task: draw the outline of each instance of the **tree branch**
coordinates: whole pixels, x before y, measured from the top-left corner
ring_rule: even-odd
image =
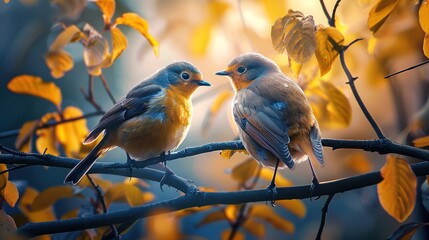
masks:
[[[387,78],[386,79],[394,76],[401,73],[408,71],[421,66],[429,63],[429,59],[425,61],[410,67],[399,71],[388,75],[383,78]]]
[[[318,196],[331,195],[361,188],[377,184],[383,180],[380,171],[369,173],[319,184],[312,192],[310,185],[277,188],[277,194],[274,200],[272,192],[268,189],[239,191],[233,192],[204,192],[198,191],[173,199],[149,204],[138,207],[132,207],[128,209],[116,211],[104,214],[100,214],[86,217],[37,223],[28,223],[18,229],[18,233],[23,234],[29,237],[33,237],[45,234],[73,231],[110,225],[139,219],[164,213],[177,211],[188,208],[222,204],[238,204],[250,202],[261,202],[275,200],[290,199],[303,199]],[[419,163],[410,165],[416,176],[422,176],[429,173],[429,163]]]
[[[329,205],[333,198],[335,194],[331,194],[333,195],[329,195],[322,209],[322,214],[321,221],[318,232],[315,239],[318,240],[322,239],[321,238],[322,233],[325,225],[326,217],[328,211]]]

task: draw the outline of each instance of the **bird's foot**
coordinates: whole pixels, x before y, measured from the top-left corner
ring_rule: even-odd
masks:
[[[319,182],[317,178],[315,177],[313,177],[312,182],[310,186],[310,200],[314,200],[313,199],[314,192],[317,187],[319,184]],[[317,200],[321,197],[319,196],[318,196],[314,199]]]
[[[275,207],[275,199],[277,196],[277,189],[276,184],[272,182],[266,189],[270,191],[272,196],[271,205],[273,207]]]
[[[127,163],[129,167],[127,168],[126,169],[127,174],[129,177],[129,181],[131,181],[133,172],[133,169],[135,166],[136,161],[130,157],[128,153],[127,154]]]
[[[162,192],[163,190],[164,192],[163,187],[165,184],[169,176],[174,175],[176,174],[170,169],[166,167],[166,170],[161,180],[160,181],[160,188]]]

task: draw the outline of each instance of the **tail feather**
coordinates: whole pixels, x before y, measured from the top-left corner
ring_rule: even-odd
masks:
[[[76,185],[85,175],[88,172],[95,162],[100,155],[105,152],[105,150],[103,146],[107,138],[105,135],[102,140],[97,144],[85,158],[81,161],[69,172],[65,178],[64,183],[70,183],[74,185]]]

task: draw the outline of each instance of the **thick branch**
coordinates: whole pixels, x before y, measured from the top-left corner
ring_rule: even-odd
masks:
[[[170,200],[153,203],[138,207],[133,207],[128,209],[86,217],[37,223],[29,223],[18,229],[18,232],[30,237],[61,232],[66,232],[98,227],[130,221],[163,213],[177,211],[188,208],[222,204],[238,204],[250,202],[272,201],[272,191],[265,189],[261,190],[250,190],[231,192],[200,192],[198,191]],[[319,184],[312,192],[310,191],[311,185],[289,187],[277,188],[277,194],[275,200],[288,199],[301,199],[326,195],[331,195],[374,185],[382,181],[382,177],[380,171],[375,172]],[[429,163],[419,163],[410,165],[416,176],[422,176],[429,173]]]

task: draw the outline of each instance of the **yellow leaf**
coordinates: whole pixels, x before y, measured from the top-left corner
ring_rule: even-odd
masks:
[[[61,220],[74,218],[78,217],[79,209],[74,209],[70,211],[65,213],[63,215],[62,214],[60,218]]]
[[[413,140],[413,143],[415,147],[421,148],[429,146],[429,136],[424,136],[426,137],[423,137]]]
[[[265,205],[258,204],[251,207],[250,214],[252,217],[256,217],[264,220],[268,223],[269,223],[274,227],[280,230],[290,234],[294,233],[295,229],[294,225],[291,221],[287,220],[280,216],[275,212],[274,212],[272,208]]]
[[[386,163],[381,170],[381,174],[383,178],[383,181],[377,185],[377,190],[379,199],[382,206],[386,212],[398,221],[401,222],[405,221],[412,212],[415,206],[417,181],[415,176],[407,162],[401,158],[388,154]]]
[[[49,49],[49,52],[56,52],[62,50],[65,46],[71,42],[75,42],[81,39],[84,35],[75,24],[70,26],[63,30],[65,31],[60,33],[51,45]]]
[[[237,165],[232,169],[232,173],[231,174],[232,178],[240,184],[243,184],[248,180],[255,176],[257,168],[261,167],[257,162],[257,161],[251,158],[250,158]]]
[[[59,87],[55,83],[51,82],[45,82],[39,77],[28,75],[20,75],[15,77],[9,82],[7,86],[9,90],[15,93],[31,95],[45,99],[53,103],[60,109],[62,98],[61,91]]]
[[[112,62],[118,57],[120,56],[122,52],[126,49],[127,45],[127,39],[121,31],[117,28],[112,28],[111,31],[111,35],[113,47],[112,54]]]
[[[147,232],[150,232],[150,239],[160,239],[177,240],[182,239],[179,230],[180,230],[179,226],[180,226],[176,218],[174,218],[172,214],[160,214],[162,215],[157,215],[146,219],[146,227]]]
[[[6,172],[7,168],[6,164],[0,164],[0,171],[5,171],[3,174],[0,175],[0,191],[4,189],[6,187],[8,179],[9,173],[10,172]]]
[[[106,26],[110,25],[110,21],[115,11],[115,6],[116,8],[115,1],[113,0],[97,0],[93,2],[100,8],[100,9],[103,14],[103,19]]]
[[[124,13],[122,16],[116,19],[115,24],[119,25],[122,24],[126,25],[133,28],[141,33],[147,40],[152,47],[156,56],[158,56],[159,48],[159,44],[157,40],[150,34],[148,30],[149,28],[149,24],[142,18],[138,15],[134,13]]]
[[[276,177],[276,184],[279,186],[286,187],[294,185],[292,184],[294,183],[280,174],[280,171],[278,171]],[[260,174],[260,178],[264,179],[268,181],[271,181],[273,176],[274,170],[270,168],[266,167],[265,167],[261,169]]]
[[[88,130],[86,126],[86,119],[82,118],[82,119],[60,124],[56,126],[56,136],[58,140],[61,144],[65,152],[68,157],[72,157],[78,155],[81,149],[82,143],[88,133]],[[70,106],[65,108],[63,112],[63,120],[73,119],[74,118],[81,117],[83,114],[79,108]]]
[[[8,180],[4,189],[1,190],[1,195],[2,197],[6,202],[9,206],[14,207],[19,197],[19,193],[17,188],[15,185],[15,184]]]
[[[369,13],[368,20],[368,28],[375,34],[383,24],[398,4],[399,0],[378,0],[375,6],[372,7]]]
[[[295,78],[298,78],[298,76],[302,68],[302,65],[304,65],[295,61],[289,57],[288,58],[288,64],[289,68],[292,72]]]
[[[19,151],[26,152],[31,152],[31,141],[33,134],[34,134],[39,123],[39,121],[35,120],[37,121],[31,121],[25,122],[21,128],[20,129],[19,134],[15,142],[15,146]]]
[[[265,226],[262,224],[253,220],[254,219],[249,219],[247,220],[246,220],[243,226],[247,231],[259,239],[263,239],[265,235]]]
[[[426,57],[429,58],[429,33],[426,33],[424,37],[423,46],[423,52]]]
[[[240,152],[248,155],[247,151],[245,150],[222,150],[220,154],[222,158],[226,159],[230,159],[234,154]]]
[[[226,220],[225,215],[223,212],[219,211],[214,211],[216,212],[212,212],[206,215],[197,223],[196,227],[198,227],[198,228],[209,224],[217,221]]]
[[[224,214],[227,219],[231,222],[235,222],[237,220],[238,210],[241,205],[228,205],[224,210]]]
[[[373,165],[371,161],[368,159],[366,155],[360,152],[358,153],[353,154],[348,158],[347,158],[344,164],[346,169],[354,173],[361,174],[367,173],[373,169]]]
[[[56,127],[50,127],[46,128],[39,129],[35,132],[37,133],[36,148],[39,153],[43,153],[50,154],[58,156],[59,154],[58,148],[57,145],[57,141],[55,131],[56,131]],[[48,113],[43,116],[41,120],[41,124],[43,124],[47,123],[52,120],[57,122],[61,120],[61,119],[58,113],[54,112],[55,113]]]
[[[51,72],[52,77],[56,78],[57,79],[63,77],[65,73],[69,71],[73,68],[74,64],[73,60],[70,54],[63,50],[60,50],[56,51],[52,51],[48,52],[45,56],[45,61],[47,65]]]
[[[88,24],[86,24],[84,28],[85,32],[88,32],[89,37],[84,47],[83,57],[84,61],[89,73],[94,76],[98,76],[102,73],[101,69],[107,66],[111,61],[111,57],[109,51],[109,46],[107,40],[102,37],[95,29]]]
[[[240,231],[237,230],[234,234],[234,236],[235,237],[231,238],[230,237],[232,230],[230,229],[226,229],[228,230],[224,230],[221,235],[221,240],[245,240],[245,238],[244,234]]]
[[[423,31],[427,34],[429,33],[429,5],[428,0],[424,0],[421,5],[419,11],[419,21]]]
[[[110,205],[111,202],[122,202],[126,201],[130,206],[139,206],[151,201],[154,199],[154,195],[149,192],[143,192],[136,186],[131,184],[125,183],[119,183],[114,185],[113,185],[106,191],[105,195],[106,205]]]
[[[320,72],[320,76],[325,75],[331,68],[332,64],[339,53],[343,45],[344,40],[344,36],[336,28],[330,27],[325,28],[321,27],[318,27],[315,35],[316,41],[316,48],[315,53],[317,60],[319,64]]]
[[[12,217],[7,214],[3,209],[0,209],[0,239],[20,239],[18,238],[12,238],[12,236],[17,232],[15,232],[17,229],[15,222]]]
[[[306,213],[306,207],[302,200],[294,199],[292,200],[278,200],[276,201],[276,205],[278,205],[286,209],[295,215],[301,218],[305,217]]]
[[[4,0],[4,4],[5,2],[6,4],[9,3],[10,0]]]
[[[351,121],[352,115],[352,111],[350,103],[348,99],[341,90],[331,83],[327,81],[320,81],[316,78],[309,86],[305,91],[315,116],[318,121],[319,125],[323,128],[338,129],[348,127]]]
[[[212,29],[214,25],[214,22],[208,20],[197,26],[193,32],[189,42],[190,51],[194,54],[198,56],[203,56],[206,52],[209,43],[211,38]]]
[[[30,211],[34,200],[38,194],[38,191],[33,188],[29,187],[28,186],[21,198],[18,206],[21,212],[32,222],[43,222],[56,220],[56,218],[53,212],[53,208],[49,207],[43,210],[39,211]]]
[[[94,182],[105,192],[112,186],[112,182],[108,180],[100,178],[100,177],[95,176],[91,175]],[[84,188],[87,187],[92,188],[92,186],[88,179],[89,178],[83,178],[78,184],[78,185],[80,188]]]
[[[50,207],[56,202],[61,199],[73,197],[76,194],[74,194],[72,186],[66,185],[62,185],[64,186],[56,186],[50,187],[44,190],[37,195],[33,202],[30,210],[31,212],[43,210],[49,207]]]
[[[271,37],[274,49],[281,53],[283,53],[285,49],[289,57],[296,62],[301,64],[307,62],[312,56],[316,49],[315,24],[312,16],[304,16],[302,12],[289,10],[287,15],[276,20],[271,30]]]

